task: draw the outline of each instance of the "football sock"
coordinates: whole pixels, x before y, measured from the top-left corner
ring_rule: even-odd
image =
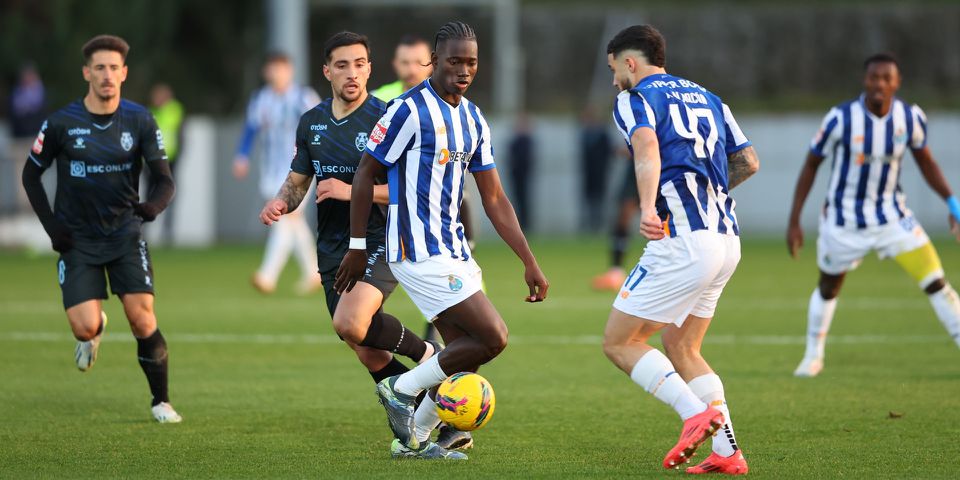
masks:
[[[407,328],[395,317],[380,310],[373,315],[365,337],[359,344],[363,346],[384,350],[399,354],[409,358],[415,362],[419,362],[426,352],[427,346],[423,340]]]
[[[302,213],[290,219],[296,220],[291,224],[292,235],[294,242],[294,249],[301,271],[301,277],[307,280],[311,279],[317,275],[317,255],[316,240],[309,224],[307,223],[306,216]]]
[[[685,420],[706,410],[707,406],[692,392],[690,388],[682,379],[666,356],[656,349],[652,349],[640,358],[630,374],[631,379],[640,386],[660,400],[670,406]]]
[[[395,358],[392,358],[390,362],[383,368],[374,372],[373,371],[369,372],[376,384],[383,380],[383,379],[402,374],[410,370],[406,366]]]
[[[627,229],[618,225],[614,229],[612,237],[611,260],[611,267],[620,268],[622,267],[624,257],[629,244],[629,235]]]
[[[414,416],[415,426],[414,432],[416,437],[419,442],[423,443],[429,440],[431,432],[439,425],[440,419],[435,404],[435,400],[427,394],[416,409]]]
[[[930,301],[940,321],[954,340],[960,347],[960,298],[951,285],[947,284],[944,288],[929,295]]]
[[[412,396],[415,396],[424,390],[439,384],[448,377],[440,367],[439,360],[440,355],[434,355],[425,362],[400,376],[394,386],[394,390],[399,393]]]
[[[715,408],[724,414],[725,422],[713,439],[713,451],[724,458],[732,455],[738,450],[727,404],[725,398],[721,379],[716,374],[712,373],[695,377],[688,384],[692,392],[708,405]]]
[[[137,353],[139,363],[147,379],[153,398],[151,406],[154,406],[162,402],[169,402],[168,391],[168,355],[166,342],[158,328],[154,333],[145,338],[136,338],[138,346]]]
[[[295,221],[290,218],[285,216],[273,225],[269,230],[263,259],[260,267],[257,273],[263,280],[271,285],[275,285],[280,274],[293,248],[295,240],[294,236],[294,232],[291,224]]]
[[[837,305],[837,299],[825,300],[821,295],[819,288],[816,288],[812,294],[809,302],[808,313],[808,325],[805,358],[823,358],[825,353],[825,342]]]

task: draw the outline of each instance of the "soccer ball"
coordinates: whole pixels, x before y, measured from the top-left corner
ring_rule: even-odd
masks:
[[[436,407],[441,421],[461,431],[471,431],[483,427],[493,415],[495,407],[495,396],[492,387],[488,381],[480,375],[469,372],[462,372],[449,376],[438,388],[436,402]]]

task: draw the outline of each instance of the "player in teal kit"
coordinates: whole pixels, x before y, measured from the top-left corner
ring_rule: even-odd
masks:
[[[90,40],[81,48],[85,59],[83,74],[89,85],[88,93],[50,116],[41,128],[23,172],[23,184],[32,205],[59,256],[57,272],[65,310],[74,335],[77,339],[76,362],[81,372],[90,369],[96,360],[101,337],[107,320],[102,308],[102,300],[107,299],[107,276],[111,291],[120,297],[132,331],[138,343],[137,356],[153,394],[152,415],[160,423],[180,423],[181,418],[168,402],[168,360],[166,343],[158,328],[153,308],[154,276],[147,245],[141,235],[142,222],[153,220],[169,204],[175,189],[163,143],[162,135],[148,109],[120,98],[120,88],[127,75],[125,60],[130,46],[120,37],[101,35]],[[57,184],[55,207],[51,209],[40,180],[43,171],[56,164]],[[140,176],[144,163],[150,171],[150,188],[147,201],[141,203],[138,192]]]
[[[293,205],[298,205],[306,194],[312,177],[317,181],[318,261],[328,308],[338,335],[351,346],[376,382],[405,372],[409,369],[392,356],[395,352],[419,363],[428,359],[441,349],[438,343],[425,342],[403,326],[396,317],[383,312],[382,305],[398,284],[386,263],[385,234],[385,214],[382,208],[373,208],[368,220],[369,237],[365,247],[370,260],[362,281],[350,292],[340,296],[333,287],[336,272],[349,246],[350,205],[351,183],[369,134],[386,109],[385,103],[367,92],[366,85],[371,69],[366,37],[350,32],[341,32],[330,38],[325,45],[326,61],[323,72],[331,84],[333,96],[302,115],[296,134],[296,150],[289,174],[277,196],[266,204],[260,219],[269,226]],[[450,448],[465,448],[473,443],[468,433],[442,435],[437,441]],[[431,458],[462,455],[437,446],[420,454]],[[387,186],[376,188],[377,200],[384,204],[388,201]]]

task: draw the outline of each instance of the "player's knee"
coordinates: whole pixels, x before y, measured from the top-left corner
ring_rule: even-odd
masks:
[[[87,341],[92,339],[98,334],[99,326],[95,324],[91,325],[78,326],[74,327],[73,332],[75,338],[80,341]]]
[[[485,348],[485,352],[486,361],[490,361],[501,353],[506,348],[508,340],[508,332],[506,326],[504,325],[500,328],[499,328],[493,333],[489,335],[484,339],[483,344]]]
[[[333,320],[333,325],[335,330],[340,337],[346,341],[356,344],[360,344],[363,340],[365,335],[365,329],[356,322],[354,316],[349,314],[335,314]]]
[[[924,292],[929,295],[935,294],[945,288],[947,284],[944,278],[938,278],[930,283],[924,288]]]

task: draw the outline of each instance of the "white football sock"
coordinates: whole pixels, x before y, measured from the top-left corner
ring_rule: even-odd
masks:
[[[721,379],[716,374],[712,373],[695,377],[688,384],[692,392],[699,397],[701,401],[723,413],[725,419],[725,423],[713,438],[713,451],[722,457],[728,457],[734,454],[738,448],[735,438],[729,411],[725,398]]]
[[[305,217],[302,213],[289,219],[294,221],[291,226],[296,256],[299,262],[301,273],[303,279],[312,279],[320,276],[317,272],[317,257],[316,240]]]
[[[685,420],[706,410],[707,406],[694,394],[676,371],[669,359],[658,350],[652,349],[641,357],[632,370],[630,376],[633,381],[660,400],[670,406]]]
[[[414,432],[417,439],[421,444],[428,441],[431,433],[440,423],[440,419],[435,405],[435,401],[427,393],[414,414],[415,428]]]
[[[415,396],[424,390],[440,384],[448,377],[443,371],[439,364],[439,355],[435,355],[423,363],[419,365],[411,370],[400,375],[394,386],[394,391],[408,395]]]
[[[823,358],[825,353],[825,345],[826,337],[832,322],[837,303],[837,299],[825,300],[821,295],[819,288],[816,288],[811,296],[808,309],[808,325],[805,358]]]
[[[929,295],[930,301],[940,321],[957,344],[960,346],[960,298],[951,285],[947,284],[944,288],[934,293]]]
[[[269,232],[263,259],[260,267],[258,271],[260,278],[272,285],[275,285],[284,266],[291,252],[295,241],[293,227],[294,222],[287,218],[281,218],[278,222],[274,223],[269,230]]]

